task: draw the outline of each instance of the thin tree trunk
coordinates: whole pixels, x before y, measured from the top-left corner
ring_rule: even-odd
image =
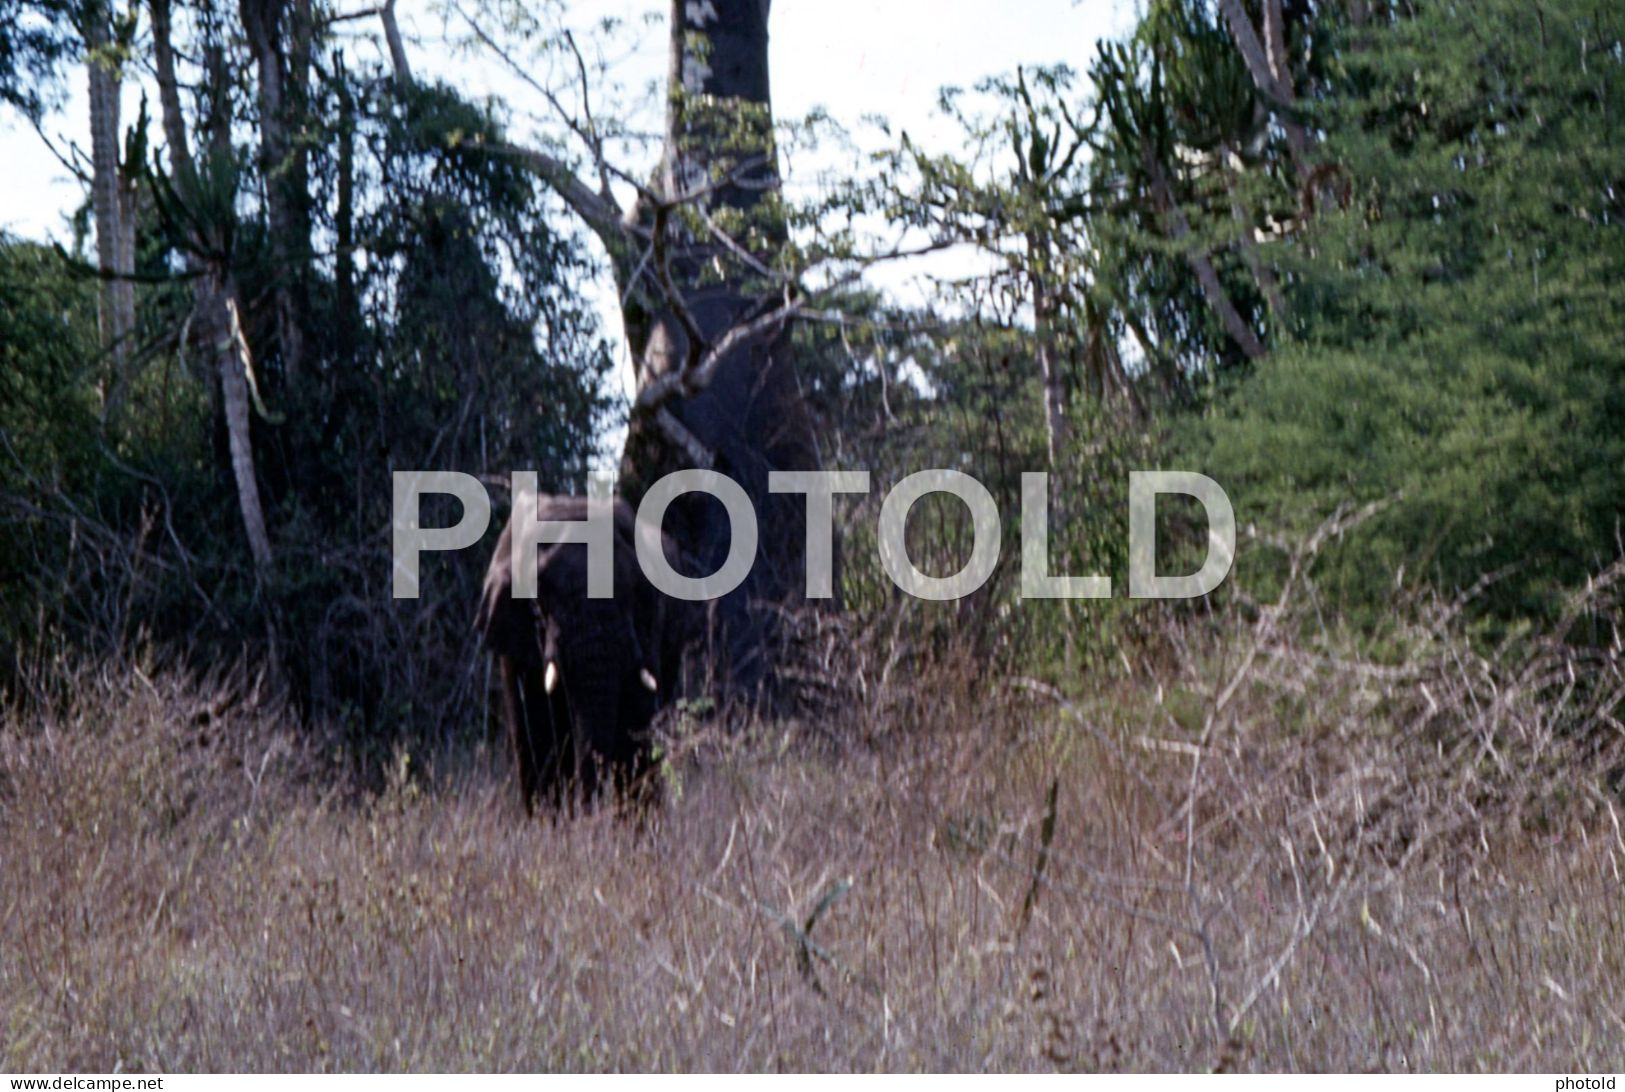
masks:
[[[222,393],[222,404],[226,422],[231,466],[251,554],[257,566],[263,568],[271,563],[272,555],[257,483],[255,461],[251,443],[249,387],[247,377],[252,366],[247,343],[241,327],[238,293],[229,275],[210,274],[207,305],[213,314],[209,324]]]
[[[412,73],[395,13],[395,0],[386,0],[379,11],[391,60],[395,80],[398,86],[404,89],[412,84]]]
[[[1296,101],[1284,37],[1284,17],[1280,0],[1263,0],[1264,36],[1262,41],[1240,0],[1219,0],[1219,6],[1229,28],[1233,40],[1254,83],[1276,109],[1279,120],[1287,136],[1295,171],[1302,180],[1310,170],[1311,141],[1306,130],[1290,113]]]
[[[1144,404],[1132,380],[1128,375],[1116,342],[1110,335],[1109,329],[1103,328],[1094,334],[1099,338],[1105,361],[1104,373],[1111,377],[1113,384],[1127,403],[1135,420],[1144,420],[1146,414]]]
[[[1066,408],[1063,378],[1054,345],[1053,308],[1045,277],[1049,253],[1049,239],[1041,232],[1033,232],[1028,235],[1029,285],[1033,299],[1036,352],[1043,385],[1049,467],[1057,469],[1063,453],[1066,431]]]
[[[131,334],[134,326],[133,291],[128,279],[133,272],[133,240],[126,245],[126,216],[132,211],[124,192],[119,153],[121,73],[111,54],[111,11],[104,3],[87,3],[83,16],[82,36],[88,53],[86,64],[92,152],[92,200],[96,234],[97,262],[101,276],[98,312],[101,344],[112,360],[112,372],[105,389],[104,418],[113,420],[117,415],[129,368]]]
[[[354,241],[354,116],[355,106],[349,87],[347,74],[340,55],[337,80],[339,112],[337,170],[337,206],[335,216],[335,301],[337,315],[336,347],[341,367],[350,363],[354,351],[359,320],[355,282]]]
[[[1147,163],[1155,201],[1164,211],[1168,219],[1170,232],[1177,242],[1183,243],[1187,262],[1196,276],[1206,301],[1220,321],[1226,332],[1250,359],[1259,359],[1265,355],[1265,349],[1257,333],[1242,317],[1229,297],[1206,250],[1193,238],[1189,222],[1173,193],[1165,172],[1160,165],[1148,158]]]
[[[273,558],[257,483],[251,437],[249,409],[247,344],[242,332],[236,288],[227,269],[228,256],[219,252],[218,241],[202,235],[188,241],[187,266],[195,275],[193,281],[195,325],[218,382],[219,402],[227,437],[229,460],[251,556],[259,569],[269,565]],[[198,174],[190,155],[185,118],[181,107],[173,53],[169,0],[149,0],[153,26],[155,68],[171,171],[183,199],[195,195]],[[222,125],[213,132],[216,143],[230,139]]]
[[[152,23],[154,59],[159,94],[161,118],[171,172],[178,186],[190,187],[194,173],[178,89],[172,41],[170,0],[149,0],[149,11]]]
[[[136,365],[134,359],[134,345],[129,343],[134,336],[136,324],[135,294],[132,276],[135,269],[135,254],[137,219],[135,173],[139,168],[137,164],[126,161],[121,167],[118,177],[118,236],[116,242],[116,270],[121,277],[114,282],[117,325],[126,344],[125,367],[120,377],[126,385],[133,377],[132,370]]]
[[[1105,311],[1093,297],[1085,296],[1083,319],[1086,327],[1085,357],[1088,367],[1098,384],[1099,398],[1103,403],[1115,392],[1123,398],[1135,419],[1143,419],[1145,411],[1140,395],[1126,371]],[[1141,348],[1146,351],[1148,367],[1153,366],[1155,362],[1141,331],[1136,328],[1135,336],[1141,338]]]
[[[297,386],[304,364],[304,273],[310,250],[308,217],[304,213],[306,172],[304,152],[289,138],[289,130],[302,106],[303,90],[299,82],[304,64],[289,61],[309,53],[301,43],[306,30],[299,25],[301,12],[297,4],[291,18],[287,0],[240,0],[239,10],[258,78],[261,170],[265,189],[268,233],[275,269],[273,297],[280,361],[287,386]]]

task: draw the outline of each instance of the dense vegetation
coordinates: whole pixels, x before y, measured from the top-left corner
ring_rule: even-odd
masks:
[[[580,482],[612,418],[604,383],[611,355],[577,289],[589,266],[578,244],[550,224],[543,196],[525,172],[478,149],[504,137],[492,110],[443,87],[399,83],[385,71],[349,68],[336,41],[307,72],[299,146],[289,163],[272,163],[231,117],[270,122],[238,53],[245,45],[220,11],[195,8],[188,53],[203,57],[197,116],[182,116],[201,150],[196,162],[146,148],[146,116],[130,128],[117,182],[136,237],[132,272],[100,280],[83,234],[62,254],[23,240],[5,240],[0,331],[7,395],[0,412],[7,461],[0,636],[7,679],[69,647],[108,655],[148,642],[189,663],[228,662],[246,651],[268,658],[308,709],[355,743],[437,724],[468,695],[471,678],[440,692],[422,681],[468,659],[466,626],[478,573],[448,568],[426,583],[434,595],[404,611],[389,599],[390,470],[442,464],[502,479],[511,466],[538,468],[548,489]],[[216,375],[220,344],[241,354],[252,396],[251,453],[275,552],[262,563],[244,539],[223,388]],[[241,333],[213,328],[203,282],[222,285]],[[304,222],[296,232],[270,222],[276,190],[294,172],[302,189],[279,203]],[[133,291],[135,324],[114,332],[109,285]],[[95,64],[134,66],[131,53],[104,59],[70,37],[60,49]],[[77,223],[93,222],[90,201]]]
[[[1328,210],[1289,261],[1291,316],[1275,351],[1214,407],[1210,464],[1261,521],[1279,527],[1335,505],[1391,498],[1395,503],[1346,551],[1350,601],[1380,604],[1396,577],[1459,593],[1490,577],[1483,604],[1504,616],[1541,616],[1558,608],[1567,589],[1619,557],[1618,521],[1625,508],[1625,428],[1616,284],[1625,268],[1620,114],[1625,98],[1618,55],[1618,14],[1602,6],[1493,4],[1433,8],[1373,35],[1346,32],[1337,49],[1336,92],[1321,109],[1328,157],[1342,171],[1337,208]]]
[[[606,247],[617,279],[661,267],[666,220],[774,252],[743,283],[794,308],[792,353],[826,466],[872,468],[877,492],[843,508],[842,612],[802,614],[774,636],[788,699],[763,707],[697,692],[662,725],[667,799],[638,825],[601,814],[536,830],[515,824],[493,740],[489,672],[468,631],[483,555],[425,558],[424,600],[389,599],[389,471],[430,466],[478,473],[497,497],[509,469],[540,469],[544,487],[577,492],[616,428],[640,412],[609,395],[611,350],[588,305],[592,186],[645,185],[605,153],[639,147],[633,125],[574,93],[607,78],[592,43],[515,4],[474,4],[462,17],[493,64],[552,58],[554,130],[526,134],[505,108],[415,76],[386,4],[387,66],[357,61],[349,16],[313,0],[0,1],[0,107],[38,118],[88,72],[95,138],[72,240],[0,243],[0,1068],[555,1067],[1594,1068],[1619,1054],[1625,958],[1617,896],[1625,754],[1619,584],[1625,504],[1625,12],[1606,0],[1392,3],[1376,0],[1152,0],[1124,39],[941,96],[965,141],[946,155],[883,127],[869,169],[714,216],[638,193],[658,225],[646,252]],[[974,471],[1005,512],[1003,564],[986,589],[956,605],[900,601],[874,557],[874,517],[892,480],[934,465]],[[1126,600],[1127,472],[1157,466],[1199,469],[1229,490],[1243,531],[1231,580],[1198,603]],[[1056,568],[1112,575],[1113,602],[1020,602],[1020,473],[1050,470]],[[888,300],[859,275],[891,252],[976,247],[987,272],[940,282],[928,302]],[[909,530],[922,568],[957,568],[971,537],[957,504],[924,504]],[[1199,512],[1164,501],[1164,565],[1180,567],[1205,540]],[[97,86],[152,85],[154,113],[121,120]],[[761,128],[750,112],[693,130],[722,147]],[[815,117],[780,130],[784,142],[834,135]],[[118,950],[129,979],[90,985]]]

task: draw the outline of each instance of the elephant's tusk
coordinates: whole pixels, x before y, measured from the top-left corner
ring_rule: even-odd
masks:
[[[652,692],[658,691],[658,684],[654,675],[646,668],[640,670],[640,681],[645,688]]]
[[[544,690],[550,696],[556,689],[560,674],[557,662],[549,660],[546,665],[544,679]]]

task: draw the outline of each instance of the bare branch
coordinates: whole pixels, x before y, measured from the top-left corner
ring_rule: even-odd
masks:
[[[670,206],[661,203],[654,209],[653,265],[656,278],[664,298],[678,320],[688,342],[682,371],[687,372],[697,367],[706,343],[697,323],[673,281],[670,270],[667,246],[667,234]]]
[[[59,149],[45,130],[42,123],[39,119],[29,118],[29,123],[55,159],[81,183],[88,185],[91,181],[91,175],[71,158]]]
[[[715,463],[715,456],[668,408],[662,407],[653,415],[656,424],[672,443],[685,453],[695,466],[702,469],[711,469]]]
[[[703,207],[695,208],[711,235],[731,253],[756,274],[765,278],[782,283],[788,282],[789,278],[784,273],[773,270],[764,263],[720,227]]]
[[[541,150],[508,143],[477,145],[484,150],[516,159],[540,177],[610,248],[612,253],[622,234],[622,211],[609,191],[607,181],[608,165],[602,161],[601,142],[577,125],[550,91],[533,78],[458,5],[453,6],[485,46],[492,50],[521,78],[544,95],[570,127],[590,145],[598,161],[603,189],[598,193],[581,180],[565,161]],[[404,86],[411,83],[411,72],[394,12],[394,0],[388,0],[377,12],[382,18],[397,81]]]
[[[589,128],[584,128],[571,112],[566,109],[553,90],[535,78],[524,65],[483,29],[477,21],[458,4],[453,3],[452,7],[483,45],[497,56],[515,76],[543,97],[564,124],[592,149],[598,150],[595,139]]]
[[[783,305],[768,311],[752,320],[735,325],[707,351],[696,365],[660,375],[641,390],[634,403],[634,408],[646,411],[660,406],[673,396],[693,394],[708,387],[722,361],[739,345],[761,334],[781,328],[800,311],[800,298],[787,298]]]
[[[498,42],[459,4],[454,3],[453,8],[483,45],[497,56],[512,73],[543,97],[558,117],[589,150],[599,182],[598,196],[611,207],[615,204],[610,185],[611,174],[627,177],[610,167],[605,154],[603,139],[591,112],[588,77],[585,62],[571,34],[566,30],[565,38],[576,62],[580,80],[584,120],[579,120],[564,105],[553,90],[532,76],[525,66]],[[590,193],[590,187],[572,176],[575,186]]]
[[[1220,320],[1226,331],[1250,359],[1260,359],[1267,352],[1257,333],[1241,316],[1225,291],[1210,257],[1200,243],[1192,238],[1190,224],[1174,195],[1165,171],[1148,153],[1145,158],[1156,202],[1167,214],[1170,231],[1176,241],[1183,245],[1187,261],[1197,278],[1207,303]]]
[[[1271,103],[1285,111],[1293,109],[1295,97],[1285,50],[1283,16],[1279,0],[1264,0],[1265,34],[1269,47],[1261,40],[1240,0],[1220,0],[1219,4],[1234,42],[1255,85]],[[1281,117],[1281,124],[1287,135],[1295,167],[1301,177],[1308,169],[1309,137],[1303,125],[1291,117]]]
[[[674,207],[687,204],[697,204],[728,186],[761,191],[779,188],[781,183],[775,174],[762,178],[748,178],[746,172],[769,163],[766,155],[753,155],[734,164],[728,171],[713,179],[708,179],[674,195],[662,194],[612,164],[605,163],[605,168],[614,176],[634,188],[640,200],[650,206]]]
[[[386,9],[381,6],[360,9],[348,12],[338,12],[325,16],[321,21],[322,26],[329,27],[341,23],[355,21],[384,15]]]
[[[395,0],[387,0],[378,10],[383,26],[396,82],[403,88],[411,86],[413,80],[409,63],[395,13]]]
[[[606,244],[619,241],[622,235],[620,207],[612,198],[605,198],[580,181],[574,172],[563,160],[539,150],[509,143],[480,145],[485,151],[517,159],[540,177]]]
[[[598,129],[591,110],[589,80],[585,62],[572,33],[566,29],[564,37],[576,62],[581,89],[581,101],[586,133],[600,181],[600,193],[607,196],[611,191],[606,157],[604,153],[602,136]]]

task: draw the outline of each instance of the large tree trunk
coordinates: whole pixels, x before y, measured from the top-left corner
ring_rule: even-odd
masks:
[[[785,324],[771,320],[785,305],[785,286],[767,273],[787,235],[779,209],[768,73],[768,0],[674,0],[671,9],[671,50],[665,150],[651,199],[641,201],[633,216],[655,235],[650,257],[661,291],[647,291],[648,276],[628,261],[620,268],[628,338],[643,395],[671,387],[671,395],[652,405],[644,398],[633,414],[622,462],[622,490],[634,503],[651,483],[667,472],[706,463],[737,481],[754,503],[761,532],[759,554],[747,581],[720,604],[730,679],[748,691],[766,679],[776,635],[777,606],[801,600],[804,593],[804,521],[801,497],[768,493],[769,471],[815,469],[819,459]],[[708,573],[726,557],[732,531],[720,504],[693,493],[672,507],[670,530]],[[702,384],[670,384],[674,376],[693,373],[701,355],[723,349]],[[709,226],[721,216],[733,226],[726,243]]]
[[[670,63],[664,156],[655,177],[625,215],[612,193],[601,141],[588,116],[579,131],[596,163],[596,187],[575,174],[568,163],[540,149],[503,145],[490,151],[514,157],[534,171],[605,242],[617,280],[628,346],[638,366],[638,385],[621,462],[621,492],[634,503],[665,473],[697,466],[716,470],[736,480],[753,503],[760,531],[758,554],[744,584],[716,605],[725,654],[718,666],[725,684],[749,696],[770,681],[783,606],[804,600],[805,526],[802,497],[768,492],[770,471],[816,469],[821,463],[792,357],[788,324],[796,306],[792,279],[773,271],[787,234],[779,194],[768,79],[768,0],[673,0],[670,11]],[[690,494],[671,505],[666,526],[701,574],[716,571],[728,553],[733,533],[722,506],[704,495]],[[398,82],[411,81],[390,2],[380,9]]]

